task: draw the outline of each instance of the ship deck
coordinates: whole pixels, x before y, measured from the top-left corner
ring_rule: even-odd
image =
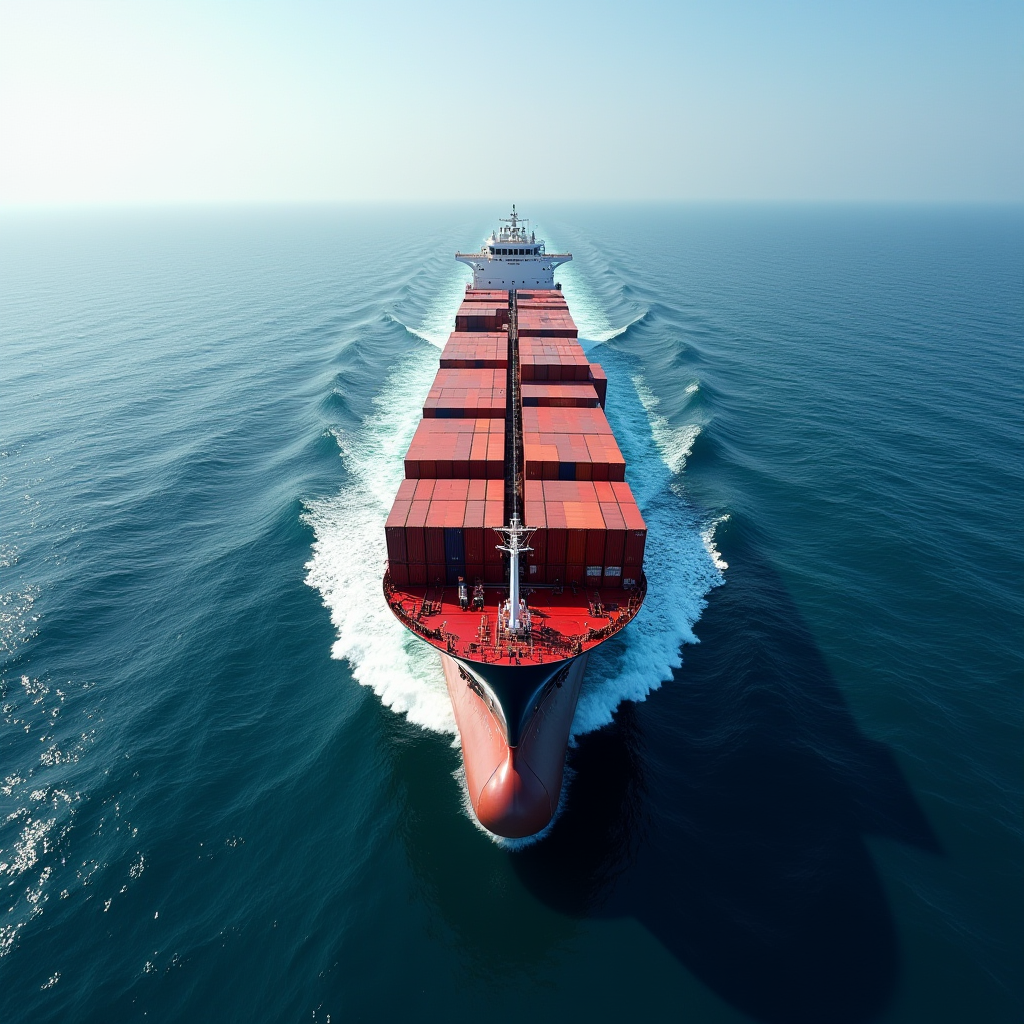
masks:
[[[613,587],[590,588],[579,586],[526,588],[523,593],[533,620],[529,635],[514,636],[499,630],[499,604],[508,598],[507,588],[483,587],[483,608],[473,608],[474,583],[468,580],[469,610],[460,608],[458,586],[395,586],[387,572],[384,579],[384,595],[393,613],[412,631],[439,650],[471,662],[490,663],[503,662],[544,664],[567,660],[595,647],[620,631],[637,614],[646,593],[646,581],[642,576],[639,585],[631,588]]]

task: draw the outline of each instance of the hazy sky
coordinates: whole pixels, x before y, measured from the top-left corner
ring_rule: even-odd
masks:
[[[1024,2],[867,2],[541,3],[361,3],[11,2],[0,0],[0,204],[145,202],[419,200],[1024,200]]]

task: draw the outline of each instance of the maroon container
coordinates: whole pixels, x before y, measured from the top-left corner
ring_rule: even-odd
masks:
[[[531,562],[541,565],[545,565],[547,561],[547,542],[548,532],[546,528],[542,528],[536,530],[528,544],[533,548],[533,552],[530,556]]]
[[[567,563],[580,564],[585,563],[587,532],[585,529],[567,529],[567,550],[566,559]]]
[[[388,559],[390,563],[407,562],[408,559],[404,525],[402,526],[386,526],[385,530]]]
[[[406,524],[405,532],[406,546],[409,564],[425,564],[427,560],[423,528],[426,518],[428,503],[414,500]]]
[[[589,566],[597,565],[603,567],[605,562],[606,530],[602,529],[587,529],[586,534],[586,548],[585,563]]]
[[[568,563],[565,568],[565,582],[568,586],[574,583],[578,585],[583,585],[585,581],[585,566],[582,564],[576,564]]]
[[[642,567],[646,538],[646,531],[631,530],[626,532],[624,547],[623,567]]]
[[[547,532],[546,551],[548,565],[557,565],[566,563],[567,531],[563,528],[549,528]]]
[[[427,526],[424,530],[424,535],[426,555],[427,564],[443,564],[445,560],[444,545],[444,528]]]

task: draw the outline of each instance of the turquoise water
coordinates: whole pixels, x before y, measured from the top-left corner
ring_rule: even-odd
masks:
[[[548,242],[576,256],[559,274],[587,347],[609,374],[609,412],[650,530],[651,599],[641,617],[593,662],[577,719],[565,808],[547,839],[521,850],[502,848],[477,829],[464,810],[452,721],[437,663],[391,623],[379,595],[383,520],[465,278],[451,253],[477,244],[501,210],[431,208],[6,215],[0,225],[0,881],[0,1020],[16,1021],[492,1019],[758,1021],[1016,1021],[1021,1014],[1024,469],[1024,213],[1019,209],[640,208],[531,210]]]

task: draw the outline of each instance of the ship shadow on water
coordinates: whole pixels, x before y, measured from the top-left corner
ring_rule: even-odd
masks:
[[[565,812],[545,841],[511,856],[520,881],[551,908],[576,917],[633,916],[719,997],[756,1019],[768,1022],[862,1022],[876,1018],[890,1001],[900,976],[899,950],[891,911],[863,837],[882,836],[938,853],[938,843],[888,748],[862,734],[779,576],[749,543],[730,544],[728,585],[715,590],[696,630],[702,643],[685,649],[685,665],[674,680],[641,704],[622,705],[612,726],[582,738],[570,761],[577,771]]]

